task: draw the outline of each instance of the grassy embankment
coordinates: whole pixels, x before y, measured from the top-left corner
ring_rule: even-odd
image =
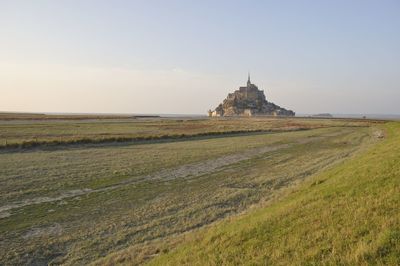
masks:
[[[186,237],[186,241],[175,250],[162,254],[149,264],[154,265],[258,265],[262,264],[275,265],[400,265],[400,123],[390,123],[385,127],[386,138],[366,152],[346,161],[335,167],[315,176],[290,193],[283,199],[249,213],[243,216],[224,221],[210,228]]]
[[[346,158],[370,141],[370,127],[332,127],[301,131],[272,134],[262,134],[161,143],[87,146],[80,146],[47,150],[35,149],[0,153],[0,195],[1,199],[0,214],[0,264],[34,264],[63,263],[69,265],[86,264],[113,252],[128,248],[138,255],[133,262],[138,263],[148,259],[145,249],[157,248],[156,241],[161,240],[166,243],[178,235],[214,222],[245,210],[254,204],[272,197],[281,190],[299,183],[310,175]],[[216,168],[207,169],[215,160],[222,160],[223,164]],[[260,122],[251,120],[238,120],[257,127]],[[73,194],[83,189],[92,189],[91,193]],[[279,125],[287,120],[273,120]],[[67,197],[58,200],[59,195]]]

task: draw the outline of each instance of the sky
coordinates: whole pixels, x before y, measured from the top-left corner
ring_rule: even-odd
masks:
[[[265,91],[267,100],[299,113],[386,114],[400,114],[400,0],[344,0],[327,1],[323,0],[268,1],[242,0],[163,1],[81,0],[36,1],[0,0],[0,111],[39,112],[174,114],[204,114],[210,109],[214,109],[228,94],[246,84],[248,71],[253,83]]]

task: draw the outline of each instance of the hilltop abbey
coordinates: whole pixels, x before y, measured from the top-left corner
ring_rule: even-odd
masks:
[[[209,110],[208,114],[210,117],[231,116],[251,116],[260,115],[283,116],[294,116],[295,114],[293,111],[284,109],[279,106],[267,101],[263,90],[259,90],[257,86],[251,83],[249,73],[247,84],[245,87],[241,87],[237,90],[232,93],[228,94],[227,98],[213,111]]]

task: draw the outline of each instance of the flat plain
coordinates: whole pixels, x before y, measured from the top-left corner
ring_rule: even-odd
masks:
[[[385,123],[380,121],[336,119],[277,118],[192,119],[188,118],[176,119],[149,118],[143,119],[102,117],[73,119],[66,117],[31,119],[13,119],[8,116],[0,122],[0,213],[0,264],[8,265],[23,264],[36,265],[59,264],[71,265],[100,264],[140,264],[148,262],[155,258],[164,259],[160,254],[168,254],[186,243],[186,236],[216,226],[221,222],[240,217],[268,203],[285,199],[290,191],[297,188],[315,176],[331,169],[377,145],[385,129]],[[219,264],[215,260],[204,262]]]

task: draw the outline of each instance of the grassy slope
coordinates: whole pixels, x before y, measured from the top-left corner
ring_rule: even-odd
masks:
[[[400,259],[400,127],[400,123],[389,123],[386,127],[386,139],[362,154],[312,178],[282,200],[237,218],[222,222],[208,229],[189,236],[187,241],[175,250],[155,258],[150,264],[157,265],[175,265],[179,264],[198,265],[243,264],[300,265],[364,265],[368,264],[389,265],[400,265]]]

